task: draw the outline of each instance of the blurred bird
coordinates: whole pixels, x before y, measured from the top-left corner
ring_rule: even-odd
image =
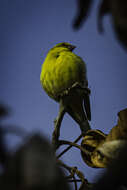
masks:
[[[60,133],[60,127],[63,117],[66,112],[79,124],[82,134],[85,134],[88,129],[90,129],[89,125],[88,120],[91,120],[91,116],[90,103],[89,97],[90,91],[88,87],[86,65],[82,58],[78,56],[72,52],[76,47],[68,43],[64,42],[56,45],[48,51],[47,57],[46,57],[42,66],[42,69],[40,77],[41,84],[44,89],[49,96],[56,101],[60,103],[60,107],[58,116],[55,121],[55,129],[53,133],[53,143],[57,141],[59,137]]]

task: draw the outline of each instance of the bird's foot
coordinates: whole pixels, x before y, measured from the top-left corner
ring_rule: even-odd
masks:
[[[84,87],[83,89],[85,94],[90,94],[91,92],[91,91],[88,87]]]
[[[84,90],[84,91],[86,94],[90,94],[91,90],[87,87],[87,84],[86,86],[82,86],[80,83],[76,82],[72,85],[71,89],[72,88],[76,88],[79,89],[77,88]]]

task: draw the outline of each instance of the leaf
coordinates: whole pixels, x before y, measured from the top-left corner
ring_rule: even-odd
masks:
[[[77,14],[74,20],[73,27],[75,29],[76,29],[80,28],[87,18],[89,14],[91,5],[92,4],[92,0],[77,0],[77,6],[78,4],[77,8],[78,6],[77,13]]]

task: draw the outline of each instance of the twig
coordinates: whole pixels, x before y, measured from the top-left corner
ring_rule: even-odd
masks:
[[[73,181],[75,186],[75,190],[78,190],[77,184],[75,176],[73,176]]]
[[[69,176],[73,177],[76,173],[77,177],[79,177],[82,181],[83,183],[85,181],[83,173],[78,170],[77,167],[71,167],[67,165],[60,160],[57,160],[57,163],[62,167],[63,167],[68,170],[71,175]]]
[[[62,160],[57,160],[57,161],[59,164],[61,166],[68,170],[70,174],[71,175],[66,178],[73,178],[72,182],[74,183],[75,189],[76,190],[78,190],[77,183],[75,176],[77,169],[76,167],[72,167],[68,166],[61,161]]]
[[[68,170],[70,174],[67,178],[66,176],[66,180],[68,177],[68,179],[73,178],[73,182],[75,186],[75,190],[77,190],[77,184],[74,174],[75,176],[75,172],[76,168],[74,167],[70,167],[65,164],[60,160],[57,160],[58,164]]]
[[[60,153],[57,157],[57,160],[59,158],[71,148],[72,148],[73,145],[71,145],[69,146]],[[72,143],[77,143],[82,137],[82,135],[81,135]]]
[[[59,142],[60,146],[63,145],[72,145],[70,146],[75,147],[79,149],[84,152],[85,152],[84,148],[77,144],[69,141],[64,140],[60,140]]]

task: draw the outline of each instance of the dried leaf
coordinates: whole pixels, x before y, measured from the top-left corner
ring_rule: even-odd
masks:
[[[82,150],[81,153],[82,158],[87,165],[91,167],[95,168],[98,166],[93,162],[92,157],[92,156],[94,152],[100,144],[104,144],[102,143],[104,142],[107,135],[102,132],[99,130],[89,130],[86,135],[83,139],[81,143],[81,145],[84,149],[84,153]]]
[[[112,128],[106,139],[106,141],[109,141],[121,139],[127,139],[127,109],[125,109],[121,111],[118,113],[118,124],[114,127]]]

